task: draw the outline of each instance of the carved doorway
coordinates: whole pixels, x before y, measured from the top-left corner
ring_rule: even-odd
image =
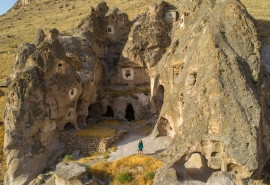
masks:
[[[134,110],[132,104],[128,104],[126,109],[126,113],[125,118],[129,121],[135,120]]]
[[[114,112],[112,108],[110,107],[112,106],[107,106],[107,110],[105,114],[102,116],[107,117],[112,117],[113,119],[114,115]]]

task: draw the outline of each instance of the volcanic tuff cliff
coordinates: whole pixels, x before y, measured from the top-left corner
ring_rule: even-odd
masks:
[[[269,159],[269,108],[270,96],[269,73],[261,66],[260,45],[253,20],[239,1],[235,0],[224,1],[220,0],[187,0],[178,8],[165,2],[150,6],[147,12],[129,22],[127,15],[115,8],[110,11],[105,2],[101,3],[81,22],[75,35],[71,36],[60,35],[55,28],[47,36],[40,30],[35,44],[24,43],[19,46],[14,69],[8,89],[5,115],[5,149],[8,165],[5,184],[26,184],[34,178],[59,156],[64,149],[64,145],[58,137],[66,124],[73,124],[78,129],[86,125],[86,118],[94,119],[107,114],[111,108],[114,112],[113,117],[120,119],[134,119],[158,117],[153,135],[157,137],[166,135],[171,137],[167,163],[158,171],[154,184],[176,184],[186,180],[198,180],[204,183],[216,171],[225,171],[230,173],[238,184],[242,179],[259,177],[265,164]],[[117,98],[108,93],[137,90],[133,95],[122,95]],[[129,109],[135,112],[131,117],[127,111]],[[150,88],[150,94],[144,92]]]

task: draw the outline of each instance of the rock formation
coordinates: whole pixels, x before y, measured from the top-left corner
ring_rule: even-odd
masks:
[[[261,66],[260,45],[253,20],[239,1],[212,1],[198,0],[196,1],[187,1],[179,7],[179,20],[175,22],[171,33],[172,43],[153,70],[153,79],[154,85],[152,89],[152,94],[156,93],[161,86],[164,93],[163,104],[156,127],[156,135],[170,135],[172,139],[168,154],[168,161],[165,166],[160,169],[155,178],[155,184],[162,184],[169,182],[176,184],[180,181],[191,179],[207,182],[201,177],[208,171],[208,177],[216,170],[226,171],[232,174],[239,185],[243,178],[258,178],[269,157],[269,120],[268,116],[269,108],[265,104],[269,99],[269,75]],[[185,164],[192,161],[195,154],[198,160],[204,161],[205,165],[199,168],[192,168]],[[176,173],[175,180],[170,177]]]
[[[269,119],[270,86],[269,74],[261,65],[260,45],[253,20],[244,7],[238,0],[223,1],[219,0],[187,0],[177,7],[165,2],[150,6],[147,12],[130,21],[125,13],[120,12],[117,8],[110,10],[103,1],[79,24],[77,33],[72,36],[63,36],[54,28],[46,37],[43,31],[39,31],[35,44],[23,43],[18,49],[14,68],[8,88],[5,117],[5,152],[7,156],[7,170],[5,184],[27,184],[52,163],[64,150],[65,143],[59,139],[60,132],[65,129],[65,125],[71,124],[78,130],[86,125],[86,121],[108,117],[131,120],[146,118],[157,121],[153,136],[171,136],[167,162],[157,173],[154,184],[176,184],[186,180],[200,181],[200,184],[211,183],[218,179],[231,183],[232,177],[236,183],[251,178],[258,178],[269,158],[270,148]]]

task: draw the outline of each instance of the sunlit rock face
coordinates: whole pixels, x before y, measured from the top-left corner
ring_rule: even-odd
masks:
[[[176,185],[179,181],[192,180],[199,180],[206,183],[207,179],[201,178],[205,172],[209,172],[208,178],[217,170],[229,172],[237,183],[249,177],[258,178],[269,157],[269,108],[266,104],[269,100],[269,75],[261,66],[260,45],[253,20],[239,1],[209,1],[199,0],[197,1],[186,1],[178,8],[179,19],[173,23],[171,33],[171,43],[159,62],[151,70],[154,74],[151,81],[152,95],[164,94],[163,103],[154,133],[157,136],[171,136],[172,140],[168,153],[168,162],[160,169],[155,177],[155,184],[162,184],[169,182]],[[194,154],[198,154],[205,164],[201,167],[191,168],[185,165]],[[170,178],[175,175],[175,179]]]

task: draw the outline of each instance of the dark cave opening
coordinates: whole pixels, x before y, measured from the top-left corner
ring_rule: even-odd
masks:
[[[86,120],[91,119],[97,119],[102,117],[102,107],[99,103],[95,103],[90,105],[89,104],[88,111],[88,115],[86,119]]]
[[[105,114],[102,116],[107,117],[112,117],[113,119],[114,115],[114,112],[112,108],[110,107],[112,106],[107,106],[107,110]]]
[[[126,109],[126,113],[125,118],[129,121],[135,120],[134,110],[132,104],[128,104]]]
[[[75,125],[70,122],[69,122],[65,124],[64,129],[65,131],[74,130],[75,130]]]

